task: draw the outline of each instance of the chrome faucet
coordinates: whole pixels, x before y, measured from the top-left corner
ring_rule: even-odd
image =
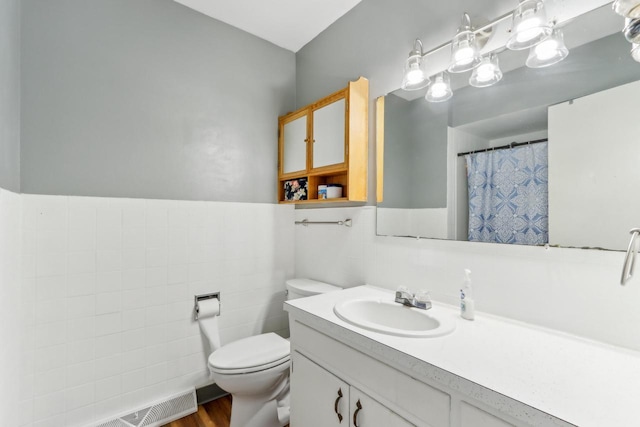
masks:
[[[400,287],[396,290],[395,297],[395,302],[402,304],[409,307],[414,307],[420,309],[427,310],[433,307],[431,302],[429,293],[425,291],[421,291],[415,294],[411,292],[411,291],[404,287]]]

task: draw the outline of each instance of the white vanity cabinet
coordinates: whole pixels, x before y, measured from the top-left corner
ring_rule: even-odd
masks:
[[[291,427],[327,426],[392,427],[416,426],[427,427],[450,427],[450,417],[451,403],[449,395],[396,370],[337,341],[299,322],[290,321],[292,351],[291,392]],[[344,396],[338,400],[337,409],[343,419],[342,424],[334,410],[339,389]],[[359,401],[362,408],[357,414]],[[353,422],[356,414],[356,426]]]
[[[363,392],[347,383],[299,353],[294,351],[292,355],[291,398],[291,426],[320,427],[344,426],[361,427],[409,427],[413,425]]]
[[[569,427],[570,424],[546,414],[538,418],[530,418],[531,422],[519,420],[503,412],[503,408],[516,407],[529,418],[537,411],[501,395],[496,395],[491,404],[478,400],[474,397],[490,391],[480,389],[478,385],[466,385],[462,388],[469,387],[465,393],[461,392],[460,387],[450,388],[444,385],[416,378],[338,340],[290,316],[291,343],[292,349],[291,388],[291,427],[404,427],[408,426],[431,427],[517,427],[536,426]]]
[[[342,320],[336,313],[336,305],[349,300],[393,300],[394,292],[368,284],[312,297],[287,301],[284,306],[289,315],[292,354],[296,354],[292,368],[292,419],[296,420],[298,407],[305,412],[321,399],[311,392],[322,382],[304,373],[302,357],[322,375],[341,381],[329,387],[326,404],[331,415],[337,391],[341,386],[344,397],[342,411],[350,407],[349,415],[353,415],[358,399],[364,409],[360,411],[362,424],[382,420],[379,425],[414,425],[422,427],[620,427],[640,425],[635,403],[640,376],[640,352],[624,350],[479,313],[473,323],[460,319],[458,308],[434,302],[431,315],[438,319],[453,318],[457,327],[451,334],[430,338],[414,338],[384,334],[364,329]],[[369,400],[373,401],[372,406],[383,411],[364,419]],[[304,419],[291,427],[315,425]],[[625,375],[611,375],[612,366]],[[339,426],[353,426],[351,422]]]

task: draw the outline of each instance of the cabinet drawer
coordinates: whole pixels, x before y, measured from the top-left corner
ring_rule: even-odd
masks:
[[[448,394],[417,380],[397,370],[298,322],[291,322],[291,336],[295,349],[347,382],[357,387],[395,412],[417,424],[432,427],[448,427],[450,422],[451,399]]]

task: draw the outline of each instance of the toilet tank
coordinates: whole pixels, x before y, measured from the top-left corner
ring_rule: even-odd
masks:
[[[343,289],[337,286],[305,278],[294,278],[286,281],[287,296],[287,300],[306,297],[319,294],[341,290]]]

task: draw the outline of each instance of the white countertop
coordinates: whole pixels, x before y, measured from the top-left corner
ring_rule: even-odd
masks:
[[[456,330],[448,335],[435,338],[403,338],[370,331],[352,325],[338,318],[332,310],[336,302],[354,298],[371,297],[384,297],[393,300],[393,291],[366,285],[312,297],[287,301],[284,308],[295,317],[301,315],[312,315],[320,322],[315,325],[324,325],[336,333],[335,325],[345,328],[348,333],[333,337],[348,344],[351,336],[382,344],[369,346],[368,353],[375,358],[376,350],[388,363],[390,355],[404,366],[431,365],[572,424],[584,427],[620,427],[640,426],[640,412],[636,409],[640,403],[640,353],[582,339],[569,335],[477,312],[474,322],[461,319],[457,307],[435,303],[430,312],[435,316],[455,317]]]

